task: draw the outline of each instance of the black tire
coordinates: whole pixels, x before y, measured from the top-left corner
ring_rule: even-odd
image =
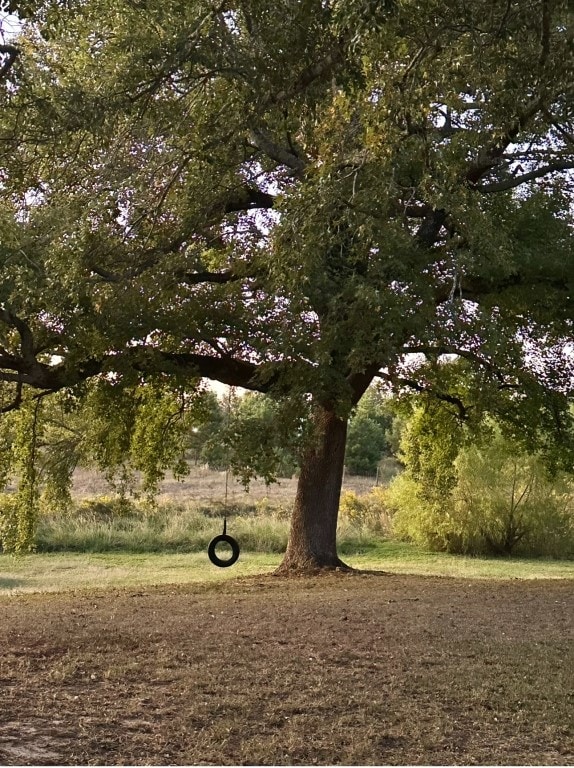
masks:
[[[234,564],[239,559],[240,549],[238,543],[234,538],[226,534],[221,534],[212,539],[208,547],[208,556],[211,562],[218,567],[228,567]],[[218,557],[215,551],[217,546],[220,542],[224,542],[230,545],[232,550],[231,557],[224,559]]]

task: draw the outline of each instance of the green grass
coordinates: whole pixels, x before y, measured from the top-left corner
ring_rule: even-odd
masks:
[[[152,585],[218,581],[273,571],[280,558],[276,555],[242,553],[238,562],[233,567],[225,569],[217,568],[210,563],[205,553],[173,554],[139,554],[111,553],[103,554],[51,553],[12,557],[8,555],[0,555],[0,594],[10,594],[40,592],[55,592],[118,587],[135,587]]]
[[[117,500],[103,498],[83,502],[73,514],[46,515],[41,518],[37,538],[38,553],[17,558],[0,554],[0,594],[14,594],[24,592],[46,592],[115,587],[134,587],[158,584],[201,582],[221,582],[227,579],[272,572],[280,562],[287,543],[289,524],[285,507],[267,502],[237,506],[228,521],[228,532],[239,540],[242,552],[238,564],[222,570],[210,564],[206,552],[209,541],[222,531],[221,505],[206,507],[169,503],[152,510],[133,504],[121,506]],[[340,552],[345,561],[356,568],[393,573],[483,579],[545,579],[574,578],[574,561],[469,557],[430,552],[414,545],[384,540],[384,525],[376,530],[353,522],[343,516],[339,527],[338,538]]]
[[[506,579],[574,579],[574,560],[556,560],[540,558],[516,558],[474,557],[427,551],[415,545],[394,541],[386,541],[365,552],[347,556],[346,560],[352,565],[364,569],[383,570],[391,573],[443,576],[475,579],[479,578]]]
[[[28,555],[16,558],[8,555],[0,555],[0,595],[41,592],[54,592],[117,587],[142,587],[159,584],[176,584],[196,582],[221,582],[231,578],[271,573],[281,560],[281,555],[242,551],[239,561],[232,567],[220,570],[210,563],[205,552],[160,554],[108,553],[104,554],[54,553]],[[426,552],[414,546],[395,542],[385,542],[367,552],[347,555],[345,559],[352,566],[367,570],[380,570],[388,573],[445,576],[475,579],[574,579],[574,563],[570,561],[526,560],[510,560],[483,558],[473,558]]]

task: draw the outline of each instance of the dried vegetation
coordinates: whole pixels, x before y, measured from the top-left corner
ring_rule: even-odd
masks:
[[[0,764],[514,764],[568,765],[574,763],[572,682],[574,615],[571,581],[476,581],[384,575],[334,575],[310,578],[257,577],[219,584],[12,597],[0,599],[0,684],[4,695],[0,718]]]

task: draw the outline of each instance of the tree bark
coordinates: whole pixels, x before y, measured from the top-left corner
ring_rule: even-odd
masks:
[[[278,574],[340,568],[350,570],[337,556],[336,534],[339,504],[343,476],[347,426],[347,421],[340,418],[331,410],[318,406],[314,416],[314,439],[303,455],[302,459],[288,546],[284,559],[278,570]]]

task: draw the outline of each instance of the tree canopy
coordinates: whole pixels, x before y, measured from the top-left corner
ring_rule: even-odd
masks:
[[[574,26],[565,0],[476,0],[448,3],[407,0],[361,3],[350,0],[237,0],[180,2],[176,0],[30,0],[17,8],[26,21],[17,45],[19,54],[4,75],[4,107],[0,120],[2,183],[0,190],[0,372],[2,409],[18,407],[27,386],[41,394],[69,388],[81,395],[84,380],[99,376],[120,387],[148,378],[175,381],[192,390],[202,376],[287,399],[298,425],[307,413],[313,424],[303,457],[289,563],[336,564],[335,531],[347,416],[376,375],[395,388],[407,386],[435,395],[465,419],[467,412],[461,393],[441,391],[439,356],[456,353],[474,365],[478,390],[493,394],[513,392],[515,404],[527,399],[536,418],[552,423],[563,440],[569,433],[568,399],[570,392],[574,260],[572,250]]]

